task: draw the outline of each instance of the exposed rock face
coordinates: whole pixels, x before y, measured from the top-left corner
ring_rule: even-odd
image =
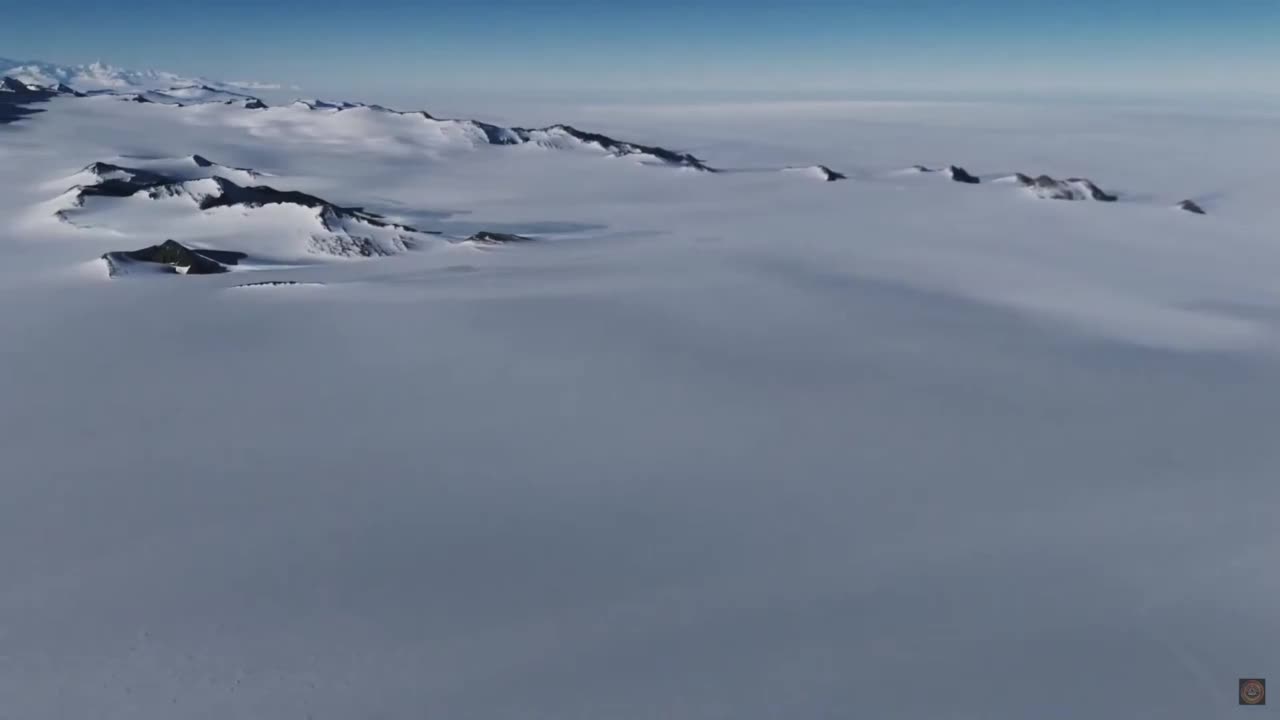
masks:
[[[163,266],[168,269],[156,268],[148,268],[156,271],[194,275],[227,273],[229,265],[235,265],[248,255],[238,252],[189,248],[172,240],[167,240],[162,244],[133,251],[121,251],[105,253],[102,257],[108,265],[109,274],[113,277],[128,273],[132,266],[141,263]]]
[[[942,173],[952,180],[958,182],[966,184],[976,184],[980,183],[980,179],[967,171],[962,167],[954,165],[950,165],[944,169],[932,168],[921,165],[913,165],[909,170],[910,172],[923,173]]]
[[[20,81],[7,76],[0,79],[0,92],[5,92],[21,94],[30,94],[39,93],[39,90]]]
[[[216,176],[200,180],[190,181],[178,180],[152,171],[125,167],[97,161],[84,169],[102,179],[96,184],[79,186],[75,189],[79,198],[94,196],[115,197],[129,197],[144,191],[151,198],[190,196],[195,199],[200,210],[234,206],[257,207],[273,204],[290,204],[323,210],[322,220],[354,219],[378,227],[384,227],[420,232],[413,228],[386,222],[375,214],[364,212],[362,208],[341,207],[319,197],[296,191],[282,191],[269,186],[242,186],[225,178]],[[193,155],[192,160],[199,167],[207,168],[218,164],[198,155]],[[192,190],[197,184],[202,188],[198,193]],[[248,173],[254,171],[236,168]]]
[[[343,234],[333,234],[331,235],[313,235],[309,241],[312,251],[320,254],[338,257],[355,258],[385,257],[410,249],[410,244],[402,239],[392,247],[387,247],[372,238]],[[326,229],[336,233],[340,228],[325,225]]]
[[[820,173],[827,182],[832,182],[846,180],[847,176],[824,165],[818,165],[815,169]]]
[[[601,134],[583,131],[568,125],[561,124],[540,128],[508,128],[475,121],[459,121],[481,132],[489,145],[507,146],[531,143],[549,147],[557,147],[569,143],[585,144],[599,148],[617,157],[630,156],[648,156],[665,164],[708,172],[718,172],[692,154],[673,151],[662,147],[645,145],[618,140]],[[434,119],[424,112],[426,119]]]
[[[463,241],[483,245],[500,245],[518,243],[531,242],[535,239],[529,237],[514,234],[483,231],[475,234],[467,238]]]
[[[1066,181],[1073,187],[1084,191],[1090,199],[1102,202],[1117,202],[1118,196],[1106,192],[1101,189],[1090,180],[1082,178],[1070,178]]]
[[[299,100],[293,104],[305,107],[312,110],[329,110],[338,111],[364,107],[369,107],[363,104],[343,101],[336,103],[316,99],[311,101]]]
[[[498,128],[499,144],[514,144],[511,140],[512,134],[517,143],[534,143],[554,146],[556,141],[567,138],[581,143],[598,147],[616,156],[625,156],[640,155],[652,157],[670,165],[690,168],[706,172],[717,172],[692,154],[673,151],[657,146],[651,146],[622,141],[601,134],[583,131],[568,125],[559,124],[539,129],[511,128],[508,134],[502,134]]]
[[[97,184],[81,186],[76,190],[79,198],[96,196],[109,197],[128,197],[147,188],[158,187],[170,182],[169,179],[148,171],[124,168],[106,163],[96,163],[86,169],[102,178]]]
[[[1195,214],[1202,215],[1207,214],[1203,208],[1193,201],[1188,199],[1179,202],[1175,207],[1178,209]]]
[[[186,165],[164,170],[130,168],[101,162],[88,165],[82,172],[93,176],[95,182],[75,186],[66,194],[67,200],[55,214],[61,220],[75,225],[74,216],[86,206],[86,198],[149,198],[155,200],[181,200],[193,204],[193,210],[208,211],[224,208],[259,208],[270,205],[287,205],[306,209],[285,232],[305,238],[307,252],[349,258],[393,255],[420,247],[427,235],[440,234],[390,222],[380,216],[357,207],[343,207],[308,193],[281,190],[265,185],[242,185],[219,175],[192,176],[191,170],[232,170],[245,176],[257,176],[254,171],[243,168],[228,168],[199,155],[191,155]],[[181,268],[196,267],[195,272],[217,272],[215,268],[203,266],[198,260]],[[117,253],[107,262],[119,264],[131,260],[129,256]]]
[[[319,197],[296,191],[283,191],[267,186],[258,186],[244,187],[224,178],[216,177],[210,179],[217,185],[218,192],[205,196],[198,201],[201,210],[239,205],[251,207],[259,207],[271,204],[292,204],[315,208],[332,208],[341,214],[356,214],[360,212],[356,209],[340,208]]]
[[[1044,199],[1067,200],[1092,200],[1102,202],[1114,202],[1118,200],[1117,196],[1104,191],[1091,181],[1084,178],[1069,178],[1061,182],[1047,175],[1041,175],[1033,179],[1023,173],[1017,173],[1014,177],[1017,184],[1028,189],[1037,196]]]
[[[0,125],[11,123],[21,118],[43,112],[44,110],[28,107],[32,104],[43,103],[61,94],[60,90],[47,89],[27,84],[8,76],[0,78]]]
[[[980,184],[980,179],[968,172],[962,167],[951,165],[945,170],[949,177],[954,181],[967,184]]]
[[[1068,200],[1078,199],[1071,188],[1047,175],[1041,175],[1031,182],[1030,189],[1038,196],[1045,199]]]

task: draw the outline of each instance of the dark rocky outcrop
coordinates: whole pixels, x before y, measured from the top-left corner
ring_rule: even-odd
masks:
[[[962,167],[955,165],[950,165],[943,169],[933,168],[921,165],[913,165],[909,170],[913,172],[922,173],[943,173],[950,179],[956,182],[967,184],[980,184],[980,178],[970,173]]]
[[[669,165],[685,167],[707,172],[718,172],[692,154],[673,151],[665,148],[622,141],[602,134],[584,131],[568,125],[560,124],[539,128],[508,128],[476,121],[453,121],[466,124],[480,131],[489,145],[507,146],[531,143],[553,144],[556,139],[567,138],[580,143],[597,147],[617,157],[630,156],[648,156]],[[424,112],[426,119],[434,119]]]
[[[250,207],[259,207],[272,204],[292,204],[315,208],[332,208],[343,213],[359,213],[358,209],[341,208],[321,198],[298,191],[283,191],[267,186],[241,186],[224,178],[215,177],[210,179],[218,186],[219,193],[203,197],[199,202],[200,209],[205,210],[220,207],[239,205]]]
[[[1197,203],[1189,199],[1178,202],[1175,207],[1178,209],[1195,214],[1202,215],[1207,214],[1205,210]]]
[[[260,173],[250,168],[226,166],[208,159],[198,154],[194,154],[188,157],[194,165],[200,168],[223,168],[228,170],[232,170],[244,173],[250,176],[257,177]]]
[[[84,169],[104,179],[95,184],[78,186],[75,190],[79,199],[95,196],[123,198],[146,192],[150,198],[193,196],[201,210],[232,206],[257,207],[274,204],[290,204],[323,210],[321,220],[328,226],[342,219],[353,219],[378,227],[393,228],[410,232],[422,232],[414,228],[388,222],[374,213],[369,213],[358,207],[343,207],[313,195],[297,191],[284,191],[268,186],[243,186],[218,176],[197,180],[180,180],[151,171],[132,168],[97,161]],[[188,183],[212,183],[216,192],[193,194]],[[199,167],[211,167],[218,164],[199,155],[192,155],[192,161]],[[239,169],[250,173],[254,171]]]
[[[1117,202],[1118,196],[1106,192],[1102,190],[1090,180],[1083,178],[1068,178],[1067,183],[1084,190],[1092,200],[1103,202]]]
[[[44,112],[43,109],[29,107],[33,104],[43,103],[61,94],[59,90],[53,90],[27,84],[11,77],[6,76],[0,79],[0,125],[11,123],[22,118]]]
[[[166,266],[169,272],[178,273],[180,268],[185,274],[194,275],[218,274],[227,272],[230,265],[235,265],[248,256],[239,252],[189,248],[173,240],[166,240],[163,244],[147,247],[139,250],[110,252],[103,255],[102,259],[107,262],[110,276],[115,276],[126,273],[130,265],[144,263]]]
[[[1014,180],[1017,184],[1028,189],[1040,198],[1059,200],[1092,200],[1102,202],[1117,202],[1118,196],[1104,191],[1089,179],[1074,177],[1061,181],[1043,174],[1033,179],[1029,176],[1022,173],[1015,173]]]
[[[485,245],[501,245],[519,243],[532,242],[534,238],[514,234],[483,231],[475,234],[467,238],[464,242],[468,242]]]
[[[41,92],[39,88],[36,88],[11,77],[5,76],[0,81],[0,92],[5,92],[21,94],[31,94]]]
[[[816,168],[827,182],[832,182],[844,180],[848,180],[847,175],[833,170],[825,165],[818,165]]]
[[[511,128],[509,132],[515,136],[516,142],[510,142],[510,136],[506,136],[499,144],[511,144],[537,142],[540,136],[554,137],[559,136],[571,138],[585,144],[598,147],[616,156],[644,155],[652,157],[670,165],[690,168],[706,172],[717,171],[692,154],[673,151],[662,147],[639,144],[618,140],[602,134],[584,131],[569,125],[558,124],[542,128]]]
[[[184,179],[169,177],[156,172],[119,166],[108,163],[96,163],[85,168],[100,178],[97,183],[72,187],[73,203],[55,213],[62,221],[71,222],[75,207],[82,207],[85,198],[94,196],[117,198],[145,196],[153,199],[174,198],[192,202],[201,211],[227,207],[256,208],[268,205],[290,205],[313,209],[320,228],[311,231],[308,243],[312,252],[343,257],[369,257],[390,255],[420,247],[423,235],[440,234],[393,223],[380,216],[355,207],[342,207],[304,192],[279,190],[268,186],[243,186],[219,176]],[[139,258],[116,252],[106,260],[117,265]],[[181,267],[195,267],[194,272],[217,272],[217,268],[205,267],[197,260]],[[218,165],[197,154],[191,157],[192,163],[202,167]],[[193,251],[206,257],[213,257],[206,251]]]
[[[1077,199],[1073,191],[1068,187],[1051,177],[1046,175],[1039,175],[1031,184],[1031,188],[1036,191],[1037,195],[1046,199],[1069,200]]]

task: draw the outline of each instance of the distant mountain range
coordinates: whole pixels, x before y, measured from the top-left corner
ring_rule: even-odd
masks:
[[[218,81],[195,77],[187,77],[173,73],[153,70],[132,70],[119,68],[99,62],[77,65],[62,65],[40,61],[0,58],[0,75],[11,77],[26,83],[48,87],[64,84],[79,91],[110,90],[155,90],[186,86],[206,86],[222,90],[260,90],[281,89],[280,85],[251,81]]]
[[[711,173],[723,172],[690,153],[623,140],[561,124],[537,128],[497,126],[475,120],[438,118],[425,111],[400,111],[377,105],[345,101],[297,100],[286,106],[273,108],[259,98],[238,90],[273,87],[260,83],[228,82],[185,77],[169,72],[125,70],[100,63],[66,66],[36,61],[0,60],[0,125],[43,111],[29,106],[60,96],[107,97],[128,102],[182,107],[217,104],[257,111],[300,113],[320,119],[335,116],[381,117],[390,121],[408,120],[435,128],[441,138],[453,138],[474,146],[532,145],[555,150],[598,152],[615,157],[630,157],[643,163]],[[80,190],[77,207],[85,195],[130,196],[146,191],[154,197],[188,191],[191,178],[176,179],[98,162],[108,173]],[[328,216],[341,209],[315,197],[286,193],[268,187],[240,186],[222,174],[215,178],[200,176],[204,185],[216,184],[216,188],[202,188],[201,208],[230,203],[270,204],[282,202],[329,208]],[[1040,199],[1116,202],[1121,196],[1105,191],[1087,178],[1070,177],[1065,180],[1017,173],[994,181],[1018,185]],[[914,165],[902,174],[935,174],[963,184],[979,185],[983,179],[954,164],[938,168]],[[824,165],[781,168],[785,172],[828,182],[845,180],[849,177]],[[365,256],[397,252],[412,244],[395,239],[390,250],[361,244],[357,253]],[[1189,213],[1204,214],[1204,209],[1190,199],[1174,206]],[[372,216],[354,216],[346,220],[376,227],[384,226]],[[350,248],[343,247],[338,254],[348,254]],[[411,233],[413,228],[397,228]]]

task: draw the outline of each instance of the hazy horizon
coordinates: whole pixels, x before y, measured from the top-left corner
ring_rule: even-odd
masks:
[[[574,0],[493,0],[477,13],[474,3],[430,0],[420,3],[311,1],[270,3],[167,4],[145,0],[108,8],[83,0],[55,0],[22,8],[26,22],[0,27],[0,57],[76,64],[100,61],[121,67],[154,68],[190,75],[279,83],[317,90],[358,89],[375,97],[391,93],[453,92],[582,97],[691,98],[905,96],[1144,95],[1276,93],[1270,79],[1280,74],[1280,49],[1272,40],[1280,19],[1280,4],[1240,0],[1215,3],[1086,0],[1052,5],[993,0],[958,3],[930,0],[838,2],[807,0],[787,2],[709,0],[591,3]],[[59,28],[56,34],[29,32],[32,26]]]

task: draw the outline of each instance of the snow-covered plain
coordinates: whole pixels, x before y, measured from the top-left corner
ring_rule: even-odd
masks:
[[[699,172],[574,144],[487,145],[463,127],[372,108],[177,106],[100,97],[56,97],[0,131],[0,718],[634,719],[645,718],[1225,718],[1236,713],[1236,678],[1280,675],[1280,482],[1280,205],[1275,201],[1280,113],[1271,109],[1065,104],[856,102],[662,106],[562,106],[553,117],[500,116],[512,126],[559,123],[692,153],[723,172]],[[309,241],[317,211],[293,205],[200,208],[192,196],[66,197],[96,161],[208,186],[211,177],[305,193],[434,235],[383,258],[340,257]],[[166,241],[247,254],[254,262],[217,275],[131,274],[109,280],[101,256]],[[1044,200],[1000,177],[1089,177],[1119,202]],[[491,246],[459,241],[479,231],[519,233],[535,241]],[[963,165],[981,185],[904,169]],[[821,166],[849,176],[841,182],[783,169]],[[1204,206],[1205,217],[1172,209],[1183,198]]]

